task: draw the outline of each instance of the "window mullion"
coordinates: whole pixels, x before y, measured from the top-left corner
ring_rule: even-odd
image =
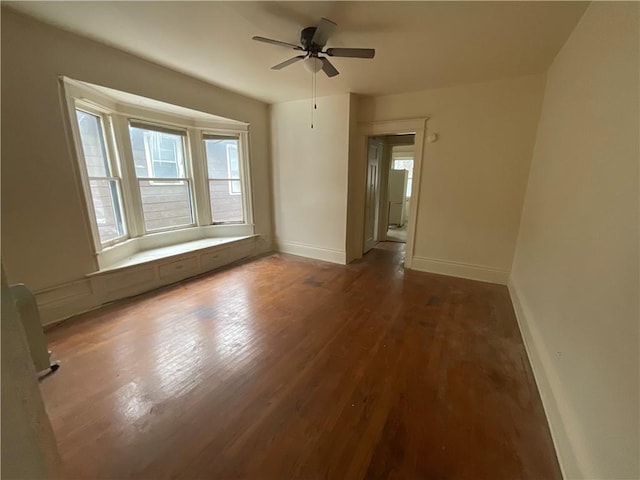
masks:
[[[249,147],[249,137],[248,132],[242,132],[239,134],[238,151],[238,157],[240,172],[240,179],[243,193],[242,197],[244,212],[244,222],[250,225],[254,225],[253,208],[253,195],[254,195],[251,181],[249,164],[248,164],[250,156]]]
[[[125,208],[127,212],[126,216],[131,237],[138,237],[145,234],[144,223],[142,215],[142,205],[141,196],[136,176],[131,145],[128,128],[128,121],[126,117],[119,114],[113,115],[114,134],[116,139],[116,147],[121,158],[122,190],[122,194],[124,198]]]
[[[204,145],[201,132],[196,129],[189,129],[189,138],[191,157],[191,165],[193,182],[194,204],[197,225],[202,226],[212,224],[212,219],[211,210],[209,204],[209,191],[208,178],[206,164],[206,158],[204,150]]]

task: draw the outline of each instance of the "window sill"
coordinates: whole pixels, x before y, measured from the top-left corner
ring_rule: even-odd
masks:
[[[117,270],[153,261],[210,248],[243,240],[254,236],[253,225],[225,225],[223,226],[214,226],[194,227],[178,230],[147,235],[130,239],[120,244],[105,249],[97,255],[99,269],[96,273]]]
[[[247,236],[218,238],[211,238],[198,240],[170,246],[163,247],[142,251],[132,255],[106,268],[104,268],[90,275],[113,272],[141,265],[160,260],[169,259],[184,254],[198,252],[220,246],[229,246],[235,243],[257,236],[256,234]]]

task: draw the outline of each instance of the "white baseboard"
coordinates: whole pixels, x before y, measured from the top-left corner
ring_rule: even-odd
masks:
[[[276,239],[276,249],[281,252],[305,257],[340,264],[346,264],[346,252],[332,249],[328,249],[310,245]]]
[[[576,451],[564,421],[560,401],[552,386],[559,386],[559,381],[555,376],[551,356],[544,346],[540,335],[533,321],[533,315],[528,307],[524,296],[511,278],[508,283],[508,287],[514,309],[529,361],[532,368],[547,420],[563,478],[576,478],[575,474],[581,470],[577,460]],[[582,474],[577,476],[582,479]]]
[[[504,285],[507,284],[509,277],[508,271],[482,266],[416,256],[412,257],[411,269],[415,270],[475,280]]]

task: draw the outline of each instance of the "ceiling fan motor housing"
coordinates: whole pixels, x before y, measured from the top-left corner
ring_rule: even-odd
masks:
[[[317,53],[321,52],[323,46],[314,44],[312,40],[317,29],[317,27],[305,27],[301,32],[300,42],[305,50],[311,53]]]

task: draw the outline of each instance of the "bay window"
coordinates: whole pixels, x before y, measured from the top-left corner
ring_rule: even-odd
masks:
[[[212,237],[236,238],[245,235],[253,235],[252,215],[248,164],[248,124],[242,123],[85,83],[63,78],[72,136],[78,158],[79,171],[83,187],[99,265],[106,268],[116,260],[135,251],[171,245]],[[99,91],[108,91],[109,95],[102,95]],[[102,253],[107,260],[101,262]],[[121,254],[115,252],[121,246]]]

